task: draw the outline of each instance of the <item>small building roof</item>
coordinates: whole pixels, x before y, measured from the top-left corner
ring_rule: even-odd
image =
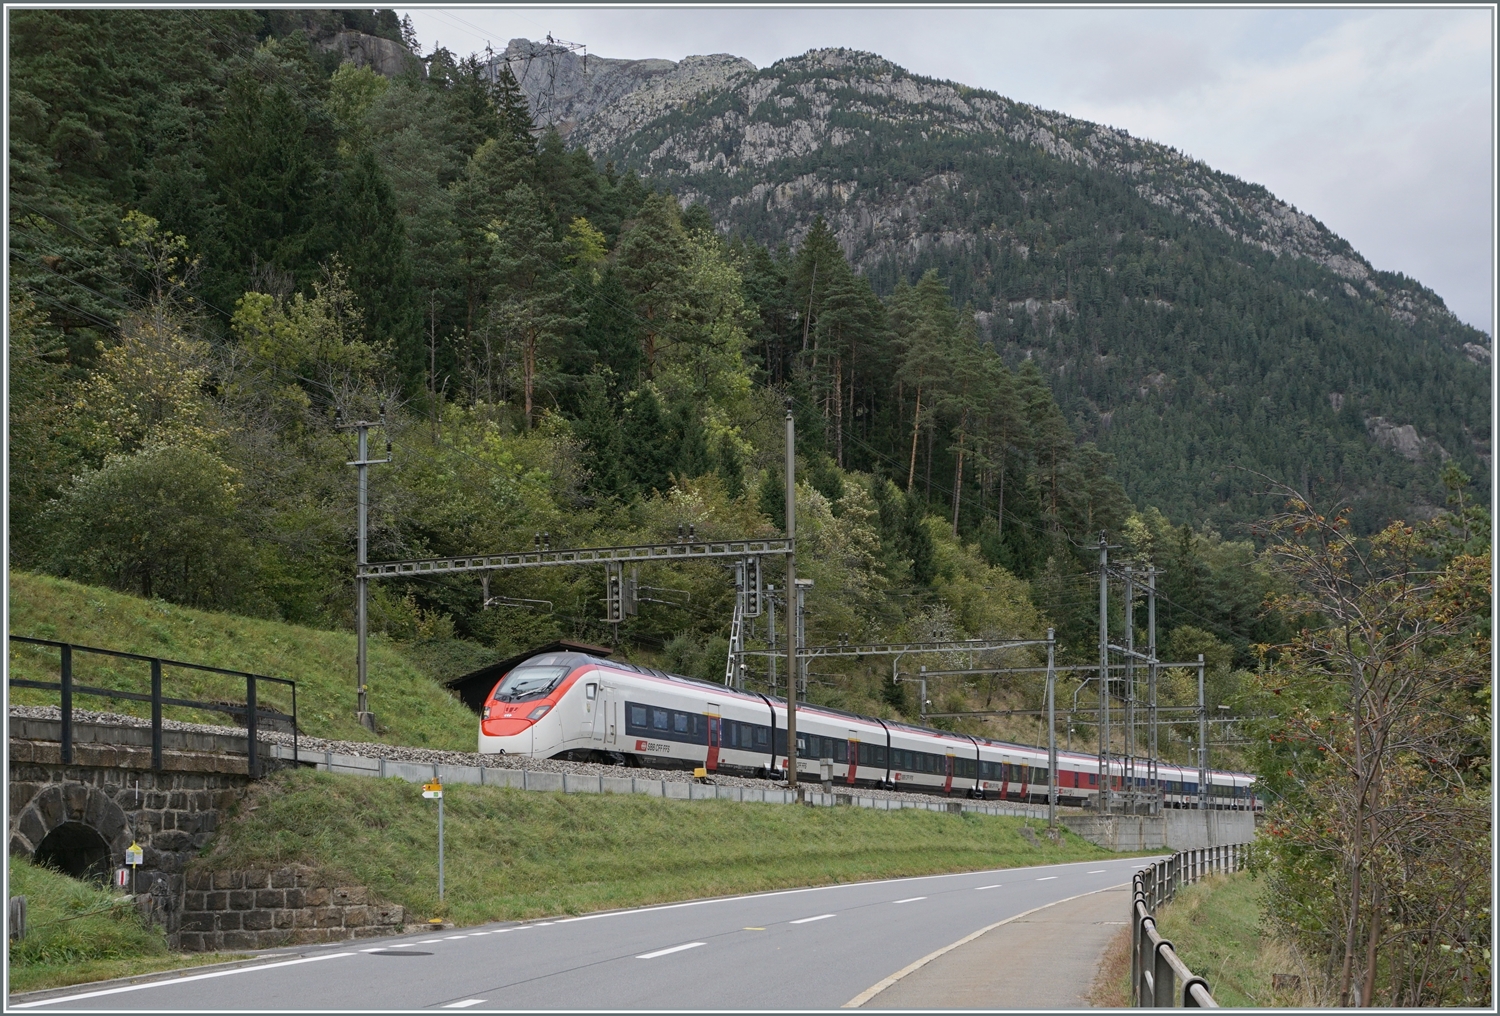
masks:
[[[477,714],[481,714],[486,696],[506,673],[521,663],[533,657],[552,652],[577,652],[605,659],[612,655],[613,649],[569,640],[555,640],[445,682],[446,687],[454,691],[462,702]]]

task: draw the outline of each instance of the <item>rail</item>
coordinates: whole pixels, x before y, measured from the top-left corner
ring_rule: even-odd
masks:
[[[25,636],[9,635],[10,642],[52,647],[60,651],[59,681],[51,682],[11,677],[8,682],[11,687],[60,691],[61,702],[61,754],[63,765],[73,762],[73,695],[78,694],[128,701],[150,702],[151,706],[152,770],[161,771],[163,767],[163,706],[175,706],[224,713],[236,720],[243,713],[247,735],[247,772],[253,779],[260,775],[258,732],[261,719],[289,721],[293,737],[293,760],[298,761],[296,685],[292,680],[162,658]],[[79,652],[148,663],[150,667],[150,693],[144,693],[75,684],[73,677],[73,655]],[[243,703],[205,701],[165,696],[163,692],[163,670],[169,667],[178,668],[245,679],[245,699]],[[258,684],[268,682],[289,687],[291,691],[291,714],[286,714],[257,702]]]
[[[1131,1000],[1136,1007],[1185,1007],[1218,1008],[1206,980],[1191,971],[1177,953],[1172,943],[1159,934],[1153,914],[1157,907],[1173,899],[1178,888],[1195,882],[1211,874],[1238,871],[1244,867],[1248,844],[1234,844],[1181,852],[1140,871],[1134,876],[1131,909],[1132,949]]]

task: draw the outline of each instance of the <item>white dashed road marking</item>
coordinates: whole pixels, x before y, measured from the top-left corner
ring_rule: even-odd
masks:
[[[63,996],[11,1006],[16,1009],[32,1008],[59,1003],[76,1002],[83,999],[156,988],[197,981],[257,972],[320,961],[357,955],[353,952],[339,952],[318,956],[249,966],[159,981],[147,982],[72,995]]]
[[[927,896],[921,896],[894,901],[895,904],[903,904],[927,899]]]
[[[662,956],[687,950],[706,945],[706,942],[693,942],[647,953],[636,956],[635,958],[644,960],[656,958]]]
[[[1058,878],[1058,876],[1048,876],[1046,877],[1042,877],[1035,880],[1040,881],[1052,880]]]
[[[1106,869],[1099,869],[1101,870],[1090,871],[1086,874],[1106,873]]]
[[[1002,887],[1002,884],[994,884],[974,888],[974,891],[986,890],[989,889]]]
[[[454,1008],[456,1009],[465,1008],[482,1003],[486,1000],[474,998],[459,1001],[442,1006],[444,1008]]]
[[[792,921],[788,923],[795,925],[809,923],[835,917],[835,914],[824,914]]]

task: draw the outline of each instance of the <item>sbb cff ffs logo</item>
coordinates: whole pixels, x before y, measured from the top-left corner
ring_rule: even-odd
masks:
[[[635,744],[635,750],[640,751],[650,751],[655,752],[670,753],[670,745],[662,743],[650,742],[646,740],[637,740]]]

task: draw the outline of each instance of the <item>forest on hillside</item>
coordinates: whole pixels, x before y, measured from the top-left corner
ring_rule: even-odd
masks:
[[[1346,242],[1253,183],[1235,179],[1163,146],[973,88],[912,74],[873,53],[818,49],[743,75],[624,132],[586,119],[578,128],[597,152],[705,205],[720,227],[773,246],[824,216],[860,272],[880,295],[936,269],[1010,367],[1036,359],[1073,431],[1115,456],[1115,474],[1136,502],[1157,504],[1174,520],[1238,534],[1273,506],[1262,496],[1268,476],[1318,499],[1351,504],[1358,530],[1369,535],[1392,518],[1430,515],[1445,503],[1440,472],[1450,462],[1486,482],[1490,450],[1488,336],[1458,321],[1416,280],[1370,267]],[[1317,254],[1292,255],[1266,223],[1299,218]],[[1422,439],[1397,452],[1384,427],[1409,424]],[[981,480],[950,465],[936,467],[947,486]]]
[[[1213,741],[1213,765],[1253,767],[1270,805],[1255,861],[1271,883],[1265,921],[1311,960],[1303,971],[1326,1002],[1490,1004],[1490,517],[1455,461],[1439,474],[1433,518],[1410,524],[1317,505],[1294,483],[1272,489],[1256,537],[1177,522],[1173,504],[1127,498],[1116,458],[1087,439],[1054,394],[1044,355],[1013,356],[1030,338],[991,342],[968,304],[975,265],[918,265],[919,272],[857,271],[822,218],[793,247],[720,232],[709,212],[536,129],[514,79],[439,49],[423,57],[393,12],[11,10],[8,563],[152,599],[336,630],[352,627],[356,535],[355,422],[371,426],[371,560],[776,535],[786,523],[782,463],[786,406],[796,422],[798,576],[809,578],[808,644],[1037,637],[1057,629],[1061,663],[1096,661],[1100,534],[1115,567],[1158,568],[1160,656],[1207,662],[1209,710],[1235,725]],[[372,630],[427,675],[444,679],[561,636],[612,645],[625,656],[712,681],[723,680],[732,594],[727,570],[704,561],[643,566],[639,615],[606,625],[598,570],[559,568],[371,583]],[[823,659],[808,673],[808,700],[888,717],[918,718],[913,684],[891,682],[888,658]],[[932,678],[934,712],[1036,708],[1041,678],[1014,674]],[[1038,273],[1123,257],[1120,276],[1079,274],[1107,295],[1118,277],[1139,293],[1164,293],[1152,246],[1133,235],[1118,253],[1082,242]],[[326,42],[344,29],[379,35],[413,53],[408,71],[388,78],[344,60]],[[1092,751],[1098,692],[1074,672],[1059,680],[1059,741]],[[1042,743],[1042,722],[1027,716],[935,720],[956,730]],[[1248,302],[1204,308],[1223,327],[1201,356],[1250,340]],[[1038,663],[1032,653],[908,655],[904,668]],[[1195,761],[1191,711],[1162,724],[1162,757]],[[1145,605],[1114,594],[1110,627],[1145,644]],[[1164,669],[1162,705],[1197,704],[1191,669]],[[1176,301],[1196,300],[1190,273],[1171,276]],[[750,625],[750,646],[767,645],[765,617]],[[775,687],[757,662],[748,686]]]
[[[1239,673],[1288,630],[1265,602],[1277,583],[1250,540],[1171,523],[1160,505],[1130,503],[1110,455],[1077,437],[1033,358],[1007,363],[956,300],[954,275],[928,270],[878,295],[820,220],[794,249],[718,234],[710,216],[535,129],[514,79],[439,49],[392,79],[344,61],[317,41],[347,27],[410,43],[393,14],[187,11],[24,11],[13,22],[11,161],[11,563],[170,600],[324,626],[350,625],[355,501],[351,421],[383,419],[392,462],[371,468],[371,560],[523,549],[545,534],[553,547],[668,541],[686,524],[702,537],[769,535],[782,527],[781,406],[795,406],[804,573],[812,577],[808,641],[1031,636],[1055,625],[1068,661],[1096,655],[1098,537],[1107,533],[1115,563],[1162,569],[1159,619],[1165,655],[1213,662],[1215,701],[1235,698]],[[479,581],[457,578],[375,586],[374,624],[393,638],[425,643],[448,670],[561,635],[620,643],[702,677],[722,675],[730,591],[718,570],[686,568],[646,577],[659,602],[614,630],[602,622],[600,575],[560,571],[494,577],[489,594],[516,601],[485,610]],[[836,705],[910,710],[904,691],[835,667],[809,693]],[[988,683],[983,699],[1023,693]]]

